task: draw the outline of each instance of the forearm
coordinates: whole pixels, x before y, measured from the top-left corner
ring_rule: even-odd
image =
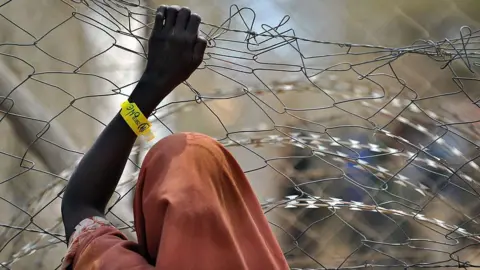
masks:
[[[93,206],[101,210],[108,201],[114,190],[122,173],[136,138],[135,134],[119,114],[117,114],[104,130],[91,148],[85,155],[81,161],[70,179],[64,194],[64,203],[73,201],[79,204]]]
[[[97,213],[104,213],[106,206],[114,191],[122,174],[131,151],[137,137],[119,113],[117,113],[113,120],[108,124],[94,144],[81,161],[70,179],[63,196],[62,207],[62,212],[67,233],[73,231],[73,227],[81,221],[82,216]],[[147,118],[151,114],[158,102],[149,98],[145,98],[142,94],[149,88],[163,86],[153,84],[147,80],[142,78],[128,101],[136,104]],[[89,213],[83,214],[68,214],[80,211],[86,211]]]

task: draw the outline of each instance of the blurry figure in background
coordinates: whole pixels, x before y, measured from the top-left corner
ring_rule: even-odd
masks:
[[[414,153],[418,152],[418,157],[430,162],[410,166],[404,171],[408,171],[409,181],[418,186],[426,192],[426,198],[420,201],[419,205],[428,198],[434,197],[443,204],[430,208],[431,213],[425,213],[442,219],[452,224],[462,224],[466,230],[475,230],[475,222],[470,222],[472,216],[478,215],[478,178],[479,172],[474,158],[478,155],[478,150],[475,145],[457,134],[468,134],[466,129],[470,130],[475,134],[475,124],[459,126],[462,130],[454,126],[441,126],[430,124],[415,118],[416,123],[423,127],[424,133],[406,124],[397,125],[395,130],[396,135],[400,136],[419,148],[427,147],[422,151],[406,145],[401,146]],[[445,118],[453,117],[455,122],[468,122],[467,118],[471,118],[478,112],[470,111],[470,117],[458,115],[455,117],[451,115]],[[404,193],[406,199],[413,193]],[[454,211],[445,211],[446,208]],[[463,110],[457,110],[458,114]],[[470,164],[465,163],[470,160]]]
[[[390,157],[376,151],[371,148],[363,148],[359,150],[355,149],[352,150],[357,150],[358,156],[352,153],[351,158],[357,160],[353,162],[347,160],[345,171],[347,177],[363,188],[367,188],[367,191],[371,191],[370,188],[375,189],[381,189],[384,182],[375,175],[376,172],[362,167],[360,162],[365,161],[369,164],[378,164],[389,163]],[[343,200],[348,201],[354,201],[372,204],[371,200],[362,189],[356,186],[346,187],[345,193],[342,197]],[[357,137],[353,137],[352,140],[356,140],[361,144],[368,144],[369,140],[366,134],[358,133]],[[384,141],[379,139],[375,144],[380,148],[385,148],[386,144]]]
[[[301,187],[286,187],[284,191],[285,196],[296,195],[305,198],[312,196],[319,196],[320,200],[324,199],[337,198],[347,202],[354,201],[368,205],[378,204],[383,207],[398,209],[409,212],[414,210],[399,204],[391,204],[393,194],[397,202],[412,206],[403,199],[410,200],[419,204],[428,199],[427,195],[420,194],[413,186],[429,186],[429,193],[436,190],[445,183],[445,178],[440,175],[441,171],[419,169],[413,165],[403,169],[406,164],[404,158],[377,150],[391,148],[406,152],[412,150],[407,146],[399,143],[386,136],[377,136],[374,142],[375,146],[365,147],[358,149],[353,148],[358,154],[357,156],[343,146],[327,143],[323,144],[327,152],[335,153],[339,150],[344,153],[350,152],[350,158],[358,158],[357,162],[346,159],[342,162],[333,155],[327,155],[320,157],[309,157],[309,151],[299,147],[292,147],[286,156],[306,156],[300,159],[291,159],[290,179]],[[356,250],[363,236],[349,227],[358,228],[361,232],[368,228],[375,234],[366,234],[367,238],[378,243],[369,243],[372,248],[388,250],[383,242],[400,243],[405,242],[417,235],[425,235],[430,233],[413,220],[402,219],[395,222],[381,214],[371,211],[359,211],[337,210],[336,214],[348,221],[349,226],[332,218],[326,218],[332,215],[332,211],[322,207],[318,209],[307,209],[289,210],[295,213],[295,222],[289,222],[293,225],[287,230],[292,236],[307,235],[297,240],[303,252],[309,255],[296,253],[291,257],[287,253],[287,258],[291,259],[294,267],[308,267],[310,256],[320,261],[324,258],[330,258],[330,262],[336,262],[324,247],[335,246],[337,251],[342,250],[346,256],[350,253],[355,251],[355,256],[350,257],[360,261],[372,255],[371,250],[364,248]],[[392,134],[406,139],[417,146],[422,144],[426,145],[427,136],[419,131],[399,122],[392,130]],[[395,179],[390,179],[388,175],[371,168],[359,169],[359,161],[366,161],[370,166],[388,168],[389,173],[396,173],[399,169],[402,174],[408,176],[407,181],[414,185],[404,186],[394,183]],[[349,137],[342,138],[341,141],[355,140],[359,145],[367,146],[372,142],[367,133],[349,133]],[[428,259],[411,252],[402,255],[402,259],[407,259],[412,264],[421,262]],[[432,147],[429,153],[435,156],[446,158],[449,154],[447,150],[437,145]],[[464,150],[466,144],[462,146],[451,137],[445,137],[446,143]],[[393,257],[375,261],[380,264],[390,265],[397,263]],[[326,242],[313,235],[336,234]],[[330,162],[336,166],[328,165],[325,161]],[[308,134],[300,134],[299,137],[308,136]],[[460,191],[453,194],[460,195]],[[454,200],[452,196],[448,200]],[[413,164],[418,165],[415,160]]]
[[[414,181],[414,184],[421,185],[433,194],[440,192],[444,194],[448,192],[452,196],[456,196],[448,190],[453,191],[448,186],[449,177],[452,173],[446,170],[444,164],[450,167],[449,169],[454,171],[457,167],[463,165],[464,161],[459,159],[459,154],[468,156],[469,150],[469,144],[465,139],[461,138],[450,131],[442,127],[438,127],[418,121],[418,125],[422,126],[428,131],[430,135],[424,133],[417,129],[405,124],[398,124],[395,129],[394,134],[406,140],[415,147],[402,143],[399,149],[403,148],[414,153],[418,153],[418,158],[420,158],[433,161],[426,164],[418,164],[415,168],[415,173],[409,173],[410,181]],[[451,126],[449,130],[456,131]],[[436,140],[434,137],[438,137]]]
[[[133,104],[137,105],[140,111],[132,114],[132,118],[126,118],[121,112],[116,115],[81,161],[66,187],[62,203],[62,215],[69,246],[62,268],[81,269],[203,269],[207,270],[242,269],[288,269],[288,265],[263,213],[259,203],[245,175],[232,155],[215,140],[205,135],[190,133],[175,134],[163,139],[154,146],[144,160],[138,181],[134,202],[134,219],[138,243],[130,241],[105,218],[105,210],[119,180],[137,136],[136,129],[126,120],[132,120],[140,130],[150,123],[142,118],[142,113],[148,117],[166,96],[193,73],[202,61],[207,41],[198,36],[200,17],[184,8],[162,6],[157,11],[155,24],[150,41],[147,67],[142,78],[129,98],[127,109],[137,110]]]

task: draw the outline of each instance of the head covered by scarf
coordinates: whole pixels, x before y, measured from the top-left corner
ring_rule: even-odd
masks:
[[[139,244],[124,239],[119,232],[110,232],[106,229],[95,232],[79,256],[76,266],[85,265],[87,269],[151,269],[172,270],[193,269],[197,270],[288,269],[284,256],[272,232],[250,185],[237,162],[225,148],[208,136],[194,133],[181,133],[164,138],[152,148],[144,160],[139,177],[134,202],[134,221]]]

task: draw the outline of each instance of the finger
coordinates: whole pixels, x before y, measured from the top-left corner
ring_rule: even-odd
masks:
[[[165,14],[166,8],[167,7],[162,5],[157,9],[156,14],[153,31],[157,31],[160,30],[163,28],[164,24]]]
[[[193,55],[195,64],[198,66],[201,62],[203,59],[206,47],[207,47],[207,42],[205,38],[203,37],[198,37],[196,42],[194,46],[194,53]]]
[[[171,7],[167,7],[166,11],[165,28],[167,29],[171,29],[174,27],[176,20],[179,8],[178,6],[169,6]]]
[[[178,13],[176,21],[175,28],[179,30],[185,30],[189,20],[191,12],[190,9],[186,8],[181,8],[179,12]]]
[[[190,19],[186,28],[189,33],[194,34],[198,34],[199,26],[201,21],[201,17],[198,14],[194,13],[192,15],[191,13]]]

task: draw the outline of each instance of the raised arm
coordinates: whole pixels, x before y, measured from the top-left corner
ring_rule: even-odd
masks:
[[[201,63],[206,46],[206,40],[197,36],[201,18],[197,15],[192,13],[186,8],[160,6],[157,11],[155,23],[149,42],[149,52],[147,64],[144,74],[130,97],[129,102],[136,104],[146,117],[150,115],[158,104],[177,86],[189,77]],[[71,236],[76,225],[85,218],[96,216],[104,216],[105,208],[115,189],[123,171],[136,138],[135,134],[119,113],[118,113],[103,131],[92,147],[82,159],[67,185],[62,202],[62,214],[67,240]]]

